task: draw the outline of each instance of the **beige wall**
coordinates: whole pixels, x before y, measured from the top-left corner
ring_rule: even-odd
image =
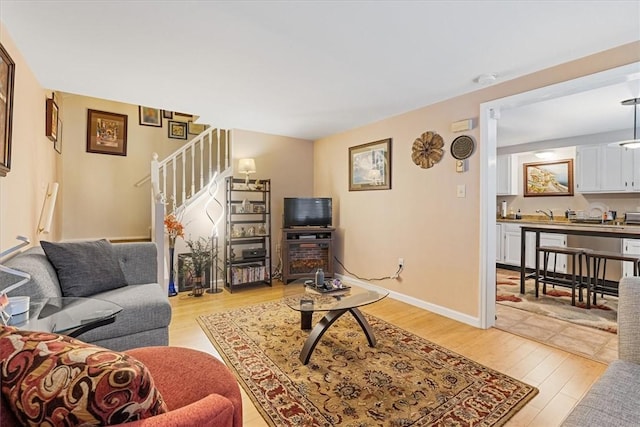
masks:
[[[313,175],[314,155],[313,142],[306,140],[242,130],[233,130],[232,135],[233,146],[232,153],[235,169],[237,169],[238,158],[255,157],[257,173],[250,175],[252,179],[271,178],[272,192],[272,216],[273,254],[277,253],[275,244],[280,242],[281,238],[283,203],[284,197],[309,197],[313,195]],[[240,175],[236,173],[236,177],[245,177]]]
[[[386,280],[379,284],[421,304],[470,323],[479,323],[481,265],[479,261],[481,229],[486,225],[480,224],[480,167],[478,151],[468,161],[468,173],[455,173],[454,161],[448,150],[455,135],[448,131],[450,124],[461,119],[478,117],[481,103],[587,75],[640,60],[640,43],[634,43],[481,90],[317,141],[315,151],[314,193],[332,196],[337,210],[339,242],[337,256],[349,270],[363,277],[389,276],[394,272],[399,256],[405,259],[405,269],[400,280]],[[348,192],[348,147],[384,138],[393,138],[392,191]],[[423,132],[428,130],[439,132],[445,139],[445,155],[440,163],[429,169],[420,169],[410,159],[412,142]],[[456,198],[457,185],[466,185],[466,198]],[[481,147],[478,128],[466,133],[472,135]]]
[[[2,25],[0,23],[0,41],[16,64],[15,83],[14,90],[12,152],[11,170],[6,177],[0,177],[0,252],[16,244],[15,235],[24,235],[34,243],[40,239],[47,240],[56,240],[60,235],[60,203],[56,205],[53,227],[50,234],[38,235],[37,227],[48,184],[56,181],[58,176],[58,164],[60,157],[54,149],[53,144],[45,135],[45,101],[52,93],[43,89],[38,82]]]
[[[139,125],[138,106],[129,104],[65,93],[61,95],[64,120],[63,156],[61,201],[62,205],[62,238],[66,240],[102,238],[119,239],[150,238],[150,185],[149,181],[138,187],[134,185],[150,173],[150,163],[154,152],[158,153],[160,161],[188,141],[167,138],[167,120],[163,120],[162,128]],[[127,156],[120,156],[86,152],[87,114],[89,109],[128,115]]]

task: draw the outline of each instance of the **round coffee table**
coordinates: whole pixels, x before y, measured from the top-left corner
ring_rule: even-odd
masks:
[[[313,351],[326,330],[339,318],[346,313],[351,313],[362,329],[371,347],[376,346],[376,340],[372,328],[358,308],[367,305],[374,303],[388,296],[389,292],[385,289],[366,284],[366,288],[344,281],[344,288],[317,289],[312,285],[306,285],[305,283],[314,283],[309,279],[298,279],[286,285],[284,301],[288,307],[301,313],[301,329],[306,330],[312,329],[301,351],[299,358],[303,364],[307,364]],[[312,317],[314,312],[323,312],[327,312],[323,318],[312,328]]]

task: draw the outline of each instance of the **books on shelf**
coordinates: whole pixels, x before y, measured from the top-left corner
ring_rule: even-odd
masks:
[[[231,267],[231,277],[232,285],[237,285],[245,283],[264,281],[268,280],[269,278],[266,266],[255,265],[254,266]]]

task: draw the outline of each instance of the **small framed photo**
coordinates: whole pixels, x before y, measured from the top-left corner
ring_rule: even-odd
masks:
[[[574,196],[573,177],[573,158],[564,160],[544,162],[528,163],[523,164],[524,197],[541,196]]]
[[[161,109],[159,109],[148,107],[143,106],[139,106],[139,124],[145,126],[162,127]]]
[[[46,115],[45,134],[49,139],[55,143],[58,137],[58,107],[53,98],[51,98],[46,100]]]
[[[186,140],[187,138],[187,123],[178,121],[168,121],[168,137],[173,139],[177,139]]]
[[[162,110],[162,114],[163,118],[168,119],[173,119],[174,114],[173,113],[172,111]]]
[[[261,204],[253,204],[253,212],[256,213],[264,213],[265,211],[265,205]]]
[[[208,126],[203,124],[197,124],[192,122],[194,121],[188,121],[188,132],[189,134],[198,135],[208,128]]]
[[[89,109],[87,121],[87,141],[86,148],[87,152],[105,154],[126,156],[127,142],[127,126],[128,116],[126,115],[94,110]]]
[[[391,190],[391,138],[348,148],[349,150],[349,191],[374,190]]]

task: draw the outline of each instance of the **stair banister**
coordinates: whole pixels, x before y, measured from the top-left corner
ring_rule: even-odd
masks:
[[[167,213],[179,212],[184,213],[191,204],[201,195],[206,193],[210,180],[217,175],[219,179],[223,179],[231,173],[230,132],[223,129],[209,128],[189,142],[161,161],[158,161],[158,155],[154,153],[151,165],[152,199],[152,240],[156,242],[158,249],[158,277],[167,288],[167,281],[166,250],[164,227],[164,218]],[[199,164],[198,177],[194,172]],[[183,168],[178,176],[178,165]],[[192,169],[187,176],[187,167]],[[181,182],[177,183],[180,175]],[[188,183],[187,177],[191,178]]]

